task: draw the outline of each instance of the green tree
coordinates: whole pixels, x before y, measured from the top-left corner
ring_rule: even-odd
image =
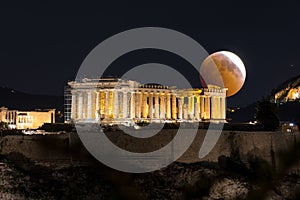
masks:
[[[277,107],[275,103],[271,103],[267,98],[263,98],[262,100],[257,103],[256,108],[255,119],[264,126],[265,130],[274,131],[279,127],[279,119],[277,109]]]

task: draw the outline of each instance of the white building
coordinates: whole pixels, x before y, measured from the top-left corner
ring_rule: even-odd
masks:
[[[29,111],[9,110],[8,108],[4,107],[0,107],[0,122],[3,122],[7,123],[10,128],[23,129],[36,129],[43,125],[45,123],[55,123],[55,109],[49,109],[41,110]]]
[[[132,122],[146,121],[147,122],[174,122],[178,121],[191,122],[203,121],[226,122],[226,89],[213,86],[202,89],[178,89],[175,87],[171,87],[155,85],[142,85],[135,81],[111,78],[93,79],[89,79],[85,78],[77,82],[69,82],[65,94],[65,118],[66,122],[98,122],[102,124],[132,124]]]

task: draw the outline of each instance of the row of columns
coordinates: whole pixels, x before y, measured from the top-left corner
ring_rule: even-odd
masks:
[[[18,115],[17,121],[18,119],[18,123],[33,123],[33,117],[31,116],[23,115],[25,116],[20,115],[19,117]]]
[[[106,90],[94,92],[94,91],[78,92],[72,93],[72,98],[71,119],[112,119],[116,120],[121,119],[150,119],[191,120],[226,119],[226,101],[225,97],[221,96],[193,95],[188,94],[179,96],[172,92],[168,93],[161,92],[127,91]]]
[[[16,122],[17,116],[17,112],[15,111],[7,111],[6,114],[6,122],[10,123],[11,124],[15,124]]]

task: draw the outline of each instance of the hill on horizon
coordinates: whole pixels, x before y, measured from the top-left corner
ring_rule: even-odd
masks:
[[[295,87],[299,86],[300,84],[300,74],[298,75],[293,77],[285,81],[277,86],[277,88],[276,88],[271,91],[271,95],[273,96],[281,90],[285,89],[290,86]]]
[[[275,101],[277,102],[277,106],[278,114],[280,121],[291,121],[295,122],[300,121],[300,103],[299,99],[296,99],[292,101]],[[254,120],[255,109],[258,102],[259,101],[257,101],[242,108],[233,113],[228,113],[228,118],[232,118],[232,122],[248,122]],[[287,96],[289,91],[300,86],[300,75],[297,75],[287,80],[280,84],[274,89],[270,92],[270,101],[274,102],[274,95],[279,92],[283,90],[280,100],[285,99],[286,99]]]
[[[13,109],[25,111],[26,110],[30,110],[28,111],[39,109],[50,109],[54,108],[58,111],[62,111],[63,113],[64,103],[64,97],[62,96],[40,95],[30,94],[6,87],[0,87],[0,107],[4,106],[5,107],[9,109]]]

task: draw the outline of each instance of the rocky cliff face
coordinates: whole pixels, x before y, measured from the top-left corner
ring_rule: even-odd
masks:
[[[258,174],[254,173],[249,169],[249,174],[240,172],[235,170],[225,169],[216,163],[195,163],[191,164],[175,163],[164,169],[150,173],[142,174],[130,174],[118,172],[98,164],[87,166],[77,166],[58,168],[53,168],[50,164],[42,166],[35,163],[19,154],[11,154],[0,159],[0,199],[109,199],[207,199],[211,200],[220,199],[260,199],[264,198],[271,199],[297,199],[297,190],[300,186],[300,178],[294,174],[286,175],[281,179],[278,180],[274,177],[269,177],[266,181],[256,177]],[[267,182],[271,187],[267,190],[264,189]],[[13,161],[17,158],[18,162]],[[20,159],[24,161],[19,163]]]
[[[0,199],[236,199],[264,199],[296,199],[300,188],[299,166],[298,161],[300,153],[299,133],[290,134],[266,132],[238,132],[224,131],[214,149],[203,159],[198,159],[198,153],[205,134],[205,130],[199,130],[194,142],[188,150],[178,161],[163,169],[151,173],[139,174],[129,174],[116,171],[102,165],[91,158],[77,138],[67,134],[55,136],[6,136],[1,138],[0,143]],[[112,141],[116,139],[117,145],[129,148],[145,149],[147,142],[143,142],[138,146],[131,147],[132,143],[131,139],[121,136],[116,132],[109,136]],[[164,144],[172,139],[173,130],[165,130],[160,141]],[[149,148],[159,148],[161,144],[153,143],[148,145]]]
[[[288,80],[281,84],[275,89],[272,92],[273,97],[270,99],[276,102],[285,102],[299,100],[300,96],[299,97],[300,85],[300,75],[298,75]]]

